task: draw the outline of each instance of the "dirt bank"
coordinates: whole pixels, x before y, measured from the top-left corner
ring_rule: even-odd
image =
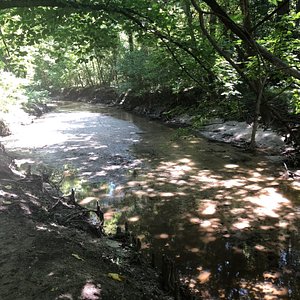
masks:
[[[92,103],[112,104],[134,113],[146,116],[152,119],[157,119],[165,121],[169,121],[170,124],[174,123],[180,125],[184,125],[182,121],[175,118],[176,113],[171,116],[166,113],[171,110],[181,106],[183,109],[190,107],[196,103],[199,98],[203,95],[203,91],[197,88],[193,88],[175,93],[168,89],[154,92],[146,92],[141,95],[130,90],[127,92],[119,95],[115,88],[109,87],[87,87],[85,88],[70,88],[57,92],[53,92],[53,97],[60,100],[71,101],[76,101]]]
[[[83,230],[86,226],[75,225],[75,216],[78,211],[75,207],[67,203],[38,175],[19,176],[11,171],[8,163],[12,161],[2,152],[0,156],[1,160],[0,193],[0,215],[1,236],[0,243],[1,251],[0,298],[4,300],[56,299],[171,299],[160,290],[157,273],[143,259],[138,252],[128,246],[122,247],[121,243],[108,237],[98,237],[90,231]],[[59,198],[64,201],[58,203]]]
[[[199,120],[202,126],[193,126],[199,122],[198,117],[195,113],[200,105],[208,111],[200,113],[206,114],[211,108],[208,107],[210,105],[209,96],[199,88],[191,88],[175,93],[169,90],[164,90],[153,92],[148,92],[141,95],[130,90],[126,93],[120,95],[112,88],[102,87],[96,88],[90,87],[88,88],[74,88],[63,91],[61,98],[65,100],[69,100],[96,103],[102,103],[114,105],[126,110],[148,118],[162,121],[171,126],[178,127],[191,127],[196,135],[203,136],[211,140],[233,144],[245,148],[249,144],[251,137],[252,126],[246,122],[236,121],[226,121],[227,116],[223,115],[219,108],[215,110],[215,114],[222,117]],[[261,126],[257,129],[256,139],[257,149],[264,153],[273,161],[281,163],[285,161],[289,166],[295,170],[300,162],[299,154],[296,148],[285,143],[286,137],[282,136],[279,129],[275,130]],[[207,102],[207,108],[205,104]]]
[[[0,242],[1,252],[0,299],[7,300],[16,299],[20,300],[45,299],[174,299],[166,292],[162,291],[159,273],[150,266],[150,262],[145,260],[141,255],[129,232],[117,237],[100,234],[92,223],[93,214],[71,203],[54,188],[41,175],[26,173],[20,173],[15,166],[13,158],[6,153],[4,148],[0,143],[0,215],[1,237]],[[7,115],[5,119],[12,131],[21,126],[32,123],[35,117],[17,108],[12,115]],[[42,112],[50,111],[46,106],[42,106]]]
[[[91,87],[81,88],[77,87],[71,88],[67,88],[57,91],[52,91],[52,97],[53,97],[59,100],[64,99],[62,100],[69,101],[78,101],[92,103],[98,103],[111,104],[116,102],[118,98],[118,94],[115,88],[111,87],[103,86],[97,87]]]
[[[19,173],[14,169],[14,160],[7,155],[3,147],[0,157],[1,170],[0,183],[0,206],[2,233],[2,242],[0,246],[4,254],[1,264],[3,271],[0,282],[4,287],[0,292],[0,299],[132,299],[172,299],[169,292],[162,291],[159,275],[160,271],[155,271],[140,253],[137,247],[137,242],[131,234],[119,235],[116,238],[102,235],[101,239],[94,227],[87,224],[89,217],[86,210],[82,210],[62,196],[47,183],[47,176],[31,175],[29,171],[27,175]],[[25,125],[42,128],[38,120],[26,122],[24,118],[12,118],[12,129]],[[32,146],[31,137],[35,137],[34,141],[39,143],[44,142],[36,134],[32,134],[24,139]],[[169,290],[174,280],[166,278],[165,290]],[[58,135],[54,136],[53,144],[58,143]],[[65,129],[63,124],[56,123],[61,129]],[[50,134],[47,134],[47,143],[49,143]],[[67,121],[62,113],[61,118]],[[29,274],[23,270],[31,270]],[[184,295],[189,291],[183,290]],[[164,278],[169,277],[167,272]]]

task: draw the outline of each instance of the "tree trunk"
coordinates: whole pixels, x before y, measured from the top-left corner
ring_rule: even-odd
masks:
[[[249,6],[249,1],[247,0],[240,0],[240,5],[243,16],[243,26],[246,31],[250,34],[252,26],[250,13]]]
[[[134,42],[133,35],[132,31],[128,31],[128,39],[129,47],[129,51],[132,52],[134,51]]]
[[[255,115],[252,128],[251,138],[250,142],[249,149],[254,150],[256,146],[256,133],[258,128],[259,122],[260,113],[260,109],[262,101],[264,88],[267,80],[266,76],[264,79],[262,79],[258,80],[257,88],[258,92],[256,102],[256,106]]]
[[[97,73],[97,69],[95,65],[95,60],[93,57],[91,60],[91,63],[93,71],[93,75],[96,75]],[[95,85],[99,84],[99,78],[96,76],[94,76],[94,83]]]
[[[261,45],[257,44],[255,40],[250,36],[250,34],[232,20],[218,3],[214,0],[203,0],[212,10],[216,14],[220,20],[225,26],[226,28],[230,30],[239,37],[258,55],[260,55],[272,64],[278,67],[280,70],[288,75],[298,79],[300,79],[300,73],[297,69],[290,66],[279,58],[275,56]],[[195,0],[191,0],[191,1],[195,8],[197,7],[201,11]]]
[[[0,26],[0,33],[1,39],[3,43],[5,50],[7,54],[7,56],[5,55],[0,56],[1,61],[4,63],[4,67],[5,71],[8,71],[9,69],[10,53],[9,49],[4,36],[2,30]]]
[[[98,55],[96,54],[97,70],[97,76],[100,84],[102,84],[104,81],[102,69],[101,64],[101,62]]]
[[[80,74],[80,72],[78,72],[78,78],[82,88],[83,86],[84,88],[84,84],[82,78]]]
[[[300,0],[298,0],[296,4],[296,13],[299,13],[300,11]],[[300,24],[300,19],[297,19],[296,22],[296,23],[297,28]]]
[[[216,31],[217,19],[216,15],[212,12],[210,13],[209,24],[209,32],[211,36],[215,36]]]
[[[189,0],[184,0],[184,11],[186,16],[189,33],[192,43],[193,47],[196,48],[197,44],[194,31],[193,24],[193,17],[191,11],[191,4]]]
[[[216,51],[228,61],[230,65],[234,68],[243,79],[248,83],[248,80],[242,69],[232,60],[228,53],[219,47],[217,43],[210,35],[205,27],[204,21],[203,14],[200,10],[199,13],[199,22],[201,30],[204,35],[209,41]]]
[[[93,86],[94,85],[93,82],[91,74],[88,66],[87,63],[84,62],[85,70],[85,74],[86,72],[85,76],[89,86]]]
[[[280,18],[285,15],[288,15],[290,11],[290,1],[286,1],[280,0],[282,1],[278,1],[277,8],[278,6],[277,15]]]

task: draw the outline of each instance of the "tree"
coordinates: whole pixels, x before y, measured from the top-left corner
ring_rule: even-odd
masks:
[[[210,93],[226,99],[234,110],[237,95],[248,93],[253,100],[248,105],[246,99],[239,110],[243,114],[249,113],[253,115],[254,129],[254,137],[259,118],[266,114],[261,112],[265,107],[275,116],[272,99],[279,99],[283,95],[293,99],[289,105],[296,107],[298,102],[288,92],[297,87],[300,77],[298,52],[294,50],[300,46],[297,37],[300,32],[293,26],[299,21],[299,4],[292,0],[283,0],[276,3],[249,0],[227,1],[205,0],[201,2],[194,0],[168,1],[158,0],[149,3],[141,0],[86,1],[54,0],[3,0],[0,4],[3,14],[9,14],[15,18],[22,16],[20,20],[2,22],[3,35],[8,43],[9,53],[19,53],[24,50],[23,45],[39,47],[55,61],[52,69],[53,79],[59,76],[58,82],[81,85],[92,85],[107,82],[114,82],[129,87],[135,86],[138,81],[142,89],[155,89],[165,87],[176,89],[195,85]],[[46,70],[41,55],[36,63],[41,71]],[[68,71],[68,77],[58,71],[74,69],[75,72]],[[42,47],[43,40],[50,47]],[[161,74],[160,69],[164,68],[166,74]],[[50,76],[41,72],[40,77]],[[17,39],[14,33],[19,32]]]

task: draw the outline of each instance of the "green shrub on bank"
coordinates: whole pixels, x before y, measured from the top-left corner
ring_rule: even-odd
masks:
[[[24,79],[18,78],[13,74],[9,72],[0,71],[0,111],[3,112],[9,112],[9,111],[12,107],[17,105],[25,101],[26,101],[25,90],[24,92],[24,87],[26,84],[26,80]]]
[[[19,78],[10,72],[0,71],[0,112],[4,113],[8,113],[13,110],[17,108],[21,108],[25,111],[29,113],[36,111],[36,107],[45,105],[49,98],[48,92],[43,90],[37,90],[27,79]]]

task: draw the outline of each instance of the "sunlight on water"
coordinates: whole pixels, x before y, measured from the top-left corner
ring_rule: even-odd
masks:
[[[116,117],[84,111],[63,112],[50,114],[31,126],[30,132],[14,135],[11,140],[7,139],[7,144],[33,154],[31,159],[53,164],[64,173],[64,188],[67,193],[75,186],[77,199],[81,205],[94,208],[97,200],[105,213],[106,230],[115,230],[116,225],[124,226],[126,220],[129,224],[130,229],[140,236],[146,256],[153,251],[159,256],[163,253],[174,259],[181,273],[182,280],[204,299],[282,299],[286,297],[297,300],[300,293],[300,248],[299,235],[300,213],[299,182],[282,180],[278,169],[263,158],[223,144],[214,143],[198,138],[171,140],[173,129],[120,112],[108,112]],[[24,162],[20,156],[20,163],[32,164],[32,160]],[[2,203],[0,191],[0,207],[4,209],[6,204]],[[29,208],[24,206],[23,210],[30,214]],[[3,188],[2,193],[11,193]],[[140,137],[136,132],[144,132]],[[47,123],[47,128],[40,125]]]

